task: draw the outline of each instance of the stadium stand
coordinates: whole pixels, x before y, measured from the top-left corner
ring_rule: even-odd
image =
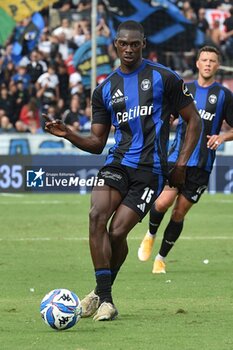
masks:
[[[79,131],[88,131],[90,127],[90,86],[91,64],[91,0],[68,0],[57,1],[48,7],[16,24],[14,31],[6,41],[0,47],[0,133],[28,131],[30,133],[43,133],[42,111],[49,111],[65,120],[74,96],[78,97],[80,109],[76,114],[72,112],[72,123],[76,117]],[[204,44],[211,44],[217,46],[222,51],[222,62],[219,80],[230,80],[230,87],[233,76],[231,48],[233,24],[232,20],[233,8],[230,1],[210,1],[206,0],[198,1],[134,0],[133,6],[131,1],[120,2],[113,0],[98,1],[97,25],[97,85],[117,66],[118,61],[113,45],[115,29],[119,22],[129,18],[136,19],[142,23],[145,29],[148,43],[145,55],[151,59],[166,65],[177,71],[185,79],[191,79],[196,75],[195,58],[197,50]],[[40,118],[40,126],[37,119],[33,120],[35,113],[31,113],[33,128],[22,127],[22,115],[32,103],[32,97]]]

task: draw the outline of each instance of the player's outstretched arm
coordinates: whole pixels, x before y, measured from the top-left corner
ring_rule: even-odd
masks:
[[[42,114],[46,121],[45,126],[45,130],[53,135],[65,138],[78,148],[87,152],[91,153],[98,154],[102,153],[104,147],[107,141],[111,125],[109,124],[92,124],[91,129],[90,135],[86,136],[80,135],[74,132],[60,120],[50,121],[49,117],[45,114]]]
[[[207,147],[213,150],[215,150],[223,143],[227,141],[232,141],[233,139],[233,127],[226,132],[222,133],[218,135],[207,135],[207,139],[208,139],[207,143]]]
[[[199,139],[201,133],[202,125],[201,119],[199,114],[193,102],[181,110],[179,112],[181,116],[187,124],[187,127],[184,142],[177,161],[174,168],[171,172],[169,182],[171,186],[176,187],[180,187],[184,184],[185,180],[186,172],[186,165]]]

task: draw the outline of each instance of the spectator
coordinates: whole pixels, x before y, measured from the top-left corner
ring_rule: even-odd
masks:
[[[52,64],[51,63],[48,67],[48,71],[41,75],[38,79],[36,83],[37,93],[37,98],[39,98],[41,103],[42,106],[43,104],[43,112],[46,112],[49,106],[52,105],[57,104],[59,100],[60,96],[59,87],[59,82],[58,77],[56,73],[56,67]]]
[[[90,25],[88,21],[86,20],[81,20],[83,21],[78,21],[74,23],[74,33],[73,40],[75,44],[79,47],[85,42],[90,39],[90,31],[89,27]]]
[[[200,8],[208,8],[207,3],[207,1],[205,0],[191,0],[190,3],[193,9],[198,16],[198,12]]]
[[[12,61],[12,44],[7,44],[3,51],[2,50],[3,62],[3,67],[4,69],[7,63]]]
[[[63,57],[61,53],[59,52],[57,52],[52,61],[55,66],[56,66],[56,71],[59,65],[63,65],[64,63]]]
[[[226,55],[229,59],[233,59],[233,5],[230,10],[230,17],[226,18],[224,22],[225,28],[225,32],[224,36],[225,42],[225,49]]]
[[[27,65],[27,72],[30,76],[32,85],[33,84],[36,84],[35,83],[41,75],[47,71],[47,65],[44,61],[40,60],[39,54],[37,50],[33,50],[30,55],[30,60],[28,64]]]
[[[196,23],[197,22],[197,18],[195,13],[189,1],[185,1],[183,4],[182,11],[184,16],[193,23]]]
[[[66,65],[63,63],[59,65],[58,66],[58,72],[57,74],[59,82],[59,94],[64,103],[62,104],[66,104],[69,99],[69,77],[67,71]]]
[[[82,88],[82,79],[81,74],[77,71],[76,71],[70,75],[69,80],[69,87],[71,95],[75,94],[80,92]]]
[[[220,21],[218,20],[214,20],[212,28],[210,30],[210,38],[214,45],[215,44],[219,49],[222,43],[223,36],[222,34],[222,30],[220,28]]]
[[[14,112],[13,115],[14,121],[17,121],[19,117],[20,112],[23,106],[24,105],[28,103],[30,94],[28,89],[25,89],[23,84],[20,80],[16,83],[15,84],[12,80],[9,86],[9,88],[10,94],[12,98],[14,108]]]
[[[71,9],[74,7],[73,2],[73,0],[58,0],[50,7],[49,16],[49,20],[50,28],[54,29],[60,26],[61,20],[61,19],[65,18],[66,20],[68,15],[70,19],[70,17]]]
[[[48,117],[51,121],[55,120],[60,119],[60,116],[58,115],[56,106],[49,106],[48,108],[47,115]]]
[[[69,43],[64,33],[63,32],[59,34],[61,35],[56,36],[58,41],[57,42],[57,49],[58,53],[60,53],[63,61],[67,59],[69,56]]]
[[[73,0],[59,0],[55,2],[52,6],[54,8],[59,10],[60,11],[64,12],[68,11],[71,7],[71,2],[72,4]]]
[[[206,12],[204,8],[200,8],[198,12],[197,25],[197,26],[204,34],[208,36],[210,35],[210,31],[209,24],[206,18],[205,19]]]
[[[105,21],[102,17],[99,21],[98,26],[97,24],[96,31],[98,36],[103,36],[107,38],[111,37],[110,36],[110,30]]]
[[[58,37],[62,34],[64,35],[66,40],[71,40],[73,36],[73,28],[70,27],[70,24],[68,18],[63,18],[61,22],[61,26],[60,26],[53,30],[52,34]]]
[[[80,115],[80,120],[79,118],[80,126],[80,131],[86,132],[84,131],[90,131],[91,127],[91,108],[89,104],[85,109],[84,115]]]
[[[226,11],[230,11],[230,10],[232,6],[232,0],[220,0],[219,3],[218,7],[217,5],[216,7],[221,10]]]
[[[13,124],[11,120],[11,116],[12,116],[14,111],[14,107],[12,101],[12,99],[8,92],[7,86],[4,84],[2,84],[0,88],[0,127],[6,131],[7,130],[11,129],[13,126]]]
[[[68,57],[64,62],[67,68],[67,73],[68,71],[69,76],[76,71],[76,70],[73,63],[73,52],[69,51],[69,55]]]
[[[37,101],[35,98],[31,98],[28,103],[22,107],[19,118],[15,125],[16,126],[16,130],[20,132],[29,132],[33,134],[37,133],[40,129],[40,123],[39,110],[37,105]]]
[[[27,73],[29,74],[31,81],[30,87],[30,91],[32,96],[36,96],[36,88],[35,84],[38,79],[43,73],[47,71],[47,65],[44,61],[40,60],[40,56],[38,51],[37,50],[33,50],[30,55],[30,59],[27,65]]]
[[[91,8],[91,0],[80,0],[78,3],[77,8],[77,12],[79,12],[84,17],[90,12]]]
[[[45,59],[49,59],[52,48],[52,43],[50,39],[50,35],[48,29],[46,29],[41,35],[40,40],[38,44],[38,51],[44,55]]]
[[[11,80],[16,83],[21,82],[22,82],[23,86],[24,89],[28,89],[29,90],[31,78],[29,74],[27,72],[27,68],[25,64],[22,63],[21,62],[17,68],[17,73],[12,76]]]
[[[106,23],[108,18],[107,17],[107,13],[106,8],[104,3],[100,1],[98,1],[97,8],[97,21],[98,23],[100,19],[104,19],[105,23]]]
[[[2,83],[4,83],[8,86],[9,86],[11,79],[14,74],[16,74],[15,66],[14,65],[12,61],[8,61],[4,69],[3,65],[2,68]]]
[[[63,117],[64,123],[69,126],[72,131],[79,131],[80,129],[80,118],[82,114],[80,111],[80,100],[78,95],[76,94],[72,96],[70,103],[70,108],[64,112]]]

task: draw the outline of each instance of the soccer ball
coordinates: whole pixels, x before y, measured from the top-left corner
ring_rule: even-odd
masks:
[[[56,289],[51,291],[47,294],[45,296],[42,300],[40,306],[40,311],[43,321],[48,325],[54,329],[59,330],[64,330],[72,327],[78,322],[81,317],[82,311],[80,301],[77,295],[71,291],[67,289]]]

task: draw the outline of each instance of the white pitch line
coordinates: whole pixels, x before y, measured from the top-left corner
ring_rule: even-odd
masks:
[[[20,194],[10,193],[0,193],[0,196],[5,197],[24,197],[24,194]]]
[[[207,201],[205,200],[204,202],[200,202],[200,203],[205,204],[220,203],[233,203],[233,199],[225,199],[219,200],[215,199],[213,200],[207,200]]]
[[[62,200],[31,200],[23,199],[22,201],[22,197],[24,197],[24,195],[20,195],[8,194],[0,193],[0,196],[4,197],[11,197],[15,198],[19,197],[20,201],[15,201],[5,200],[5,198],[2,201],[0,198],[0,205],[36,205],[43,204],[41,205],[48,204],[65,204],[70,199]],[[233,199],[222,199],[220,200],[216,199],[212,199],[214,200],[209,200],[202,202],[200,202],[201,205],[216,204],[233,204]],[[78,200],[79,201],[72,201],[73,204],[79,204],[82,202]]]
[[[28,241],[34,242],[53,241],[88,241],[88,236],[86,237],[60,237],[56,238],[46,237],[35,237],[15,238],[0,238],[0,242],[7,241],[18,242],[23,241],[21,242]],[[202,236],[197,237],[189,236],[184,236],[186,237],[181,237],[178,239],[185,240],[233,240],[233,236],[210,236],[212,237]],[[132,241],[141,240],[141,237],[129,237],[128,239]],[[158,238],[159,241],[162,238]]]
[[[5,202],[0,202],[0,205],[29,205],[48,204],[66,204],[67,202],[68,201],[51,200],[40,200],[36,201],[29,201],[13,202],[9,202],[3,201]],[[80,204],[80,202],[78,201],[76,202],[71,202],[74,204]]]

